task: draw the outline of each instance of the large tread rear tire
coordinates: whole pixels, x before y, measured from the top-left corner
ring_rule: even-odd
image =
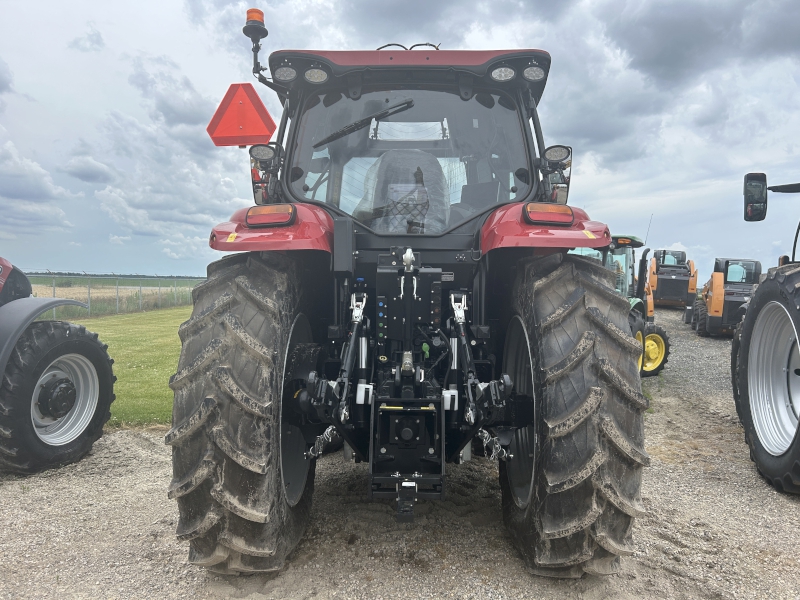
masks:
[[[193,290],[194,308],[191,318],[180,327],[182,349],[177,371],[169,383],[174,392],[173,425],[164,440],[173,447],[173,477],[168,496],[177,499],[180,515],[176,537],[189,541],[189,561],[220,573],[243,573],[279,570],[306,530],[310,518],[315,464],[310,460],[306,477],[295,492],[293,505],[289,503],[283,481],[280,446],[283,375],[289,338],[296,320],[302,318],[299,270],[294,258],[274,253],[233,255],[208,266],[208,279]]]
[[[745,431],[745,440],[750,449],[750,456],[762,476],[780,492],[800,494],[800,428],[797,423],[800,412],[800,354],[797,337],[800,327],[800,264],[791,264],[769,270],[767,277],[754,292],[744,319],[735,330],[731,364],[737,412]]]
[[[500,469],[504,521],[514,542],[534,574],[558,577],[579,577],[585,573],[610,574],[619,571],[619,556],[633,553],[631,533],[635,517],[644,514],[640,493],[643,467],[650,463],[644,447],[643,412],[649,404],[642,394],[637,362],[641,349],[629,333],[629,301],[614,291],[614,274],[581,257],[561,254],[539,259],[525,259],[518,265],[513,297],[513,311],[526,328],[533,368],[528,366],[528,378],[533,377],[538,444],[531,444],[532,484],[527,501],[511,489],[514,464],[501,462]],[[524,368],[515,373],[515,389],[525,389]]]
[[[645,351],[643,363],[642,375],[646,377],[655,376],[659,374],[664,368],[668,361],[670,350],[670,342],[668,334],[664,328],[653,323],[648,323],[646,328],[645,337]]]
[[[113,391],[115,379],[106,345],[99,341],[97,334],[86,330],[83,326],[61,321],[39,321],[31,324],[17,342],[3,374],[0,389],[0,471],[28,474],[78,461],[90,451],[93,445],[102,435],[103,427],[110,417],[110,406],[115,398]],[[51,378],[69,380],[74,387],[76,400],[68,412],[57,418],[40,413],[42,383]]]

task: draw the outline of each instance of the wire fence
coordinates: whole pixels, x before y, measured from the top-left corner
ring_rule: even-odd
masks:
[[[145,276],[133,275],[74,275],[43,273],[25,273],[32,284],[33,295],[39,297],[54,297],[78,300],[88,305],[88,315],[92,317],[115,314],[142,312],[192,304],[191,292],[194,287],[206,279],[202,278]],[[62,306],[46,312],[42,318],[68,320],[74,318],[86,318],[87,309],[77,306]]]

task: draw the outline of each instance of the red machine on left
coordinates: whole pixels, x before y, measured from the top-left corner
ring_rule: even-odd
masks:
[[[97,334],[87,331],[84,326],[62,321],[36,319],[46,311],[64,305],[87,306],[77,300],[33,297],[31,284],[25,275],[5,259],[0,258],[0,419],[0,471],[31,473],[77,461],[87,454],[96,440],[101,437],[103,427],[110,417],[110,406],[114,399],[113,387],[116,379],[106,345],[99,341]]]

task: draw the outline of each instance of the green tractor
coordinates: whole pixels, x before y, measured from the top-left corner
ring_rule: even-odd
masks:
[[[643,343],[643,353],[640,366],[642,376],[653,376],[658,374],[667,363],[670,350],[669,338],[665,329],[654,322],[654,303],[653,294],[646,277],[648,248],[643,250],[636,276],[636,262],[635,249],[644,246],[642,240],[634,236],[621,236],[615,235],[603,264],[616,273],[616,290],[628,298],[631,306],[630,319],[633,335]]]
[[[639,360],[639,369],[642,377],[658,375],[667,363],[670,350],[669,338],[664,328],[654,323],[654,303],[653,294],[646,277],[647,273],[647,256],[649,248],[644,250],[636,273],[636,258],[634,249],[644,246],[642,240],[634,236],[612,236],[612,242],[608,247],[598,249],[576,248],[569,253],[592,258],[602,263],[605,268],[616,274],[615,287],[617,292],[627,297],[630,303],[629,322],[632,334],[642,345],[642,354]]]

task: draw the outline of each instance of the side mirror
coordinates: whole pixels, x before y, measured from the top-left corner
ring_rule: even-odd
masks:
[[[567,204],[571,176],[572,148],[568,146],[559,145],[555,145],[547,148],[544,153],[544,157],[546,166],[543,170],[545,174],[550,197],[550,201],[562,204]]]
[[[251,175],[255,204],[266,204],[270,198],[275,196],[277,177],[281,164],[282,148],[275,142],[268,144],[261,144],[253,145],[249,150],[251,161]]]
[[[744,178],[744,221],[761,221],[766,217],[767,211],[767,182],[765,173],[747,173]]]

